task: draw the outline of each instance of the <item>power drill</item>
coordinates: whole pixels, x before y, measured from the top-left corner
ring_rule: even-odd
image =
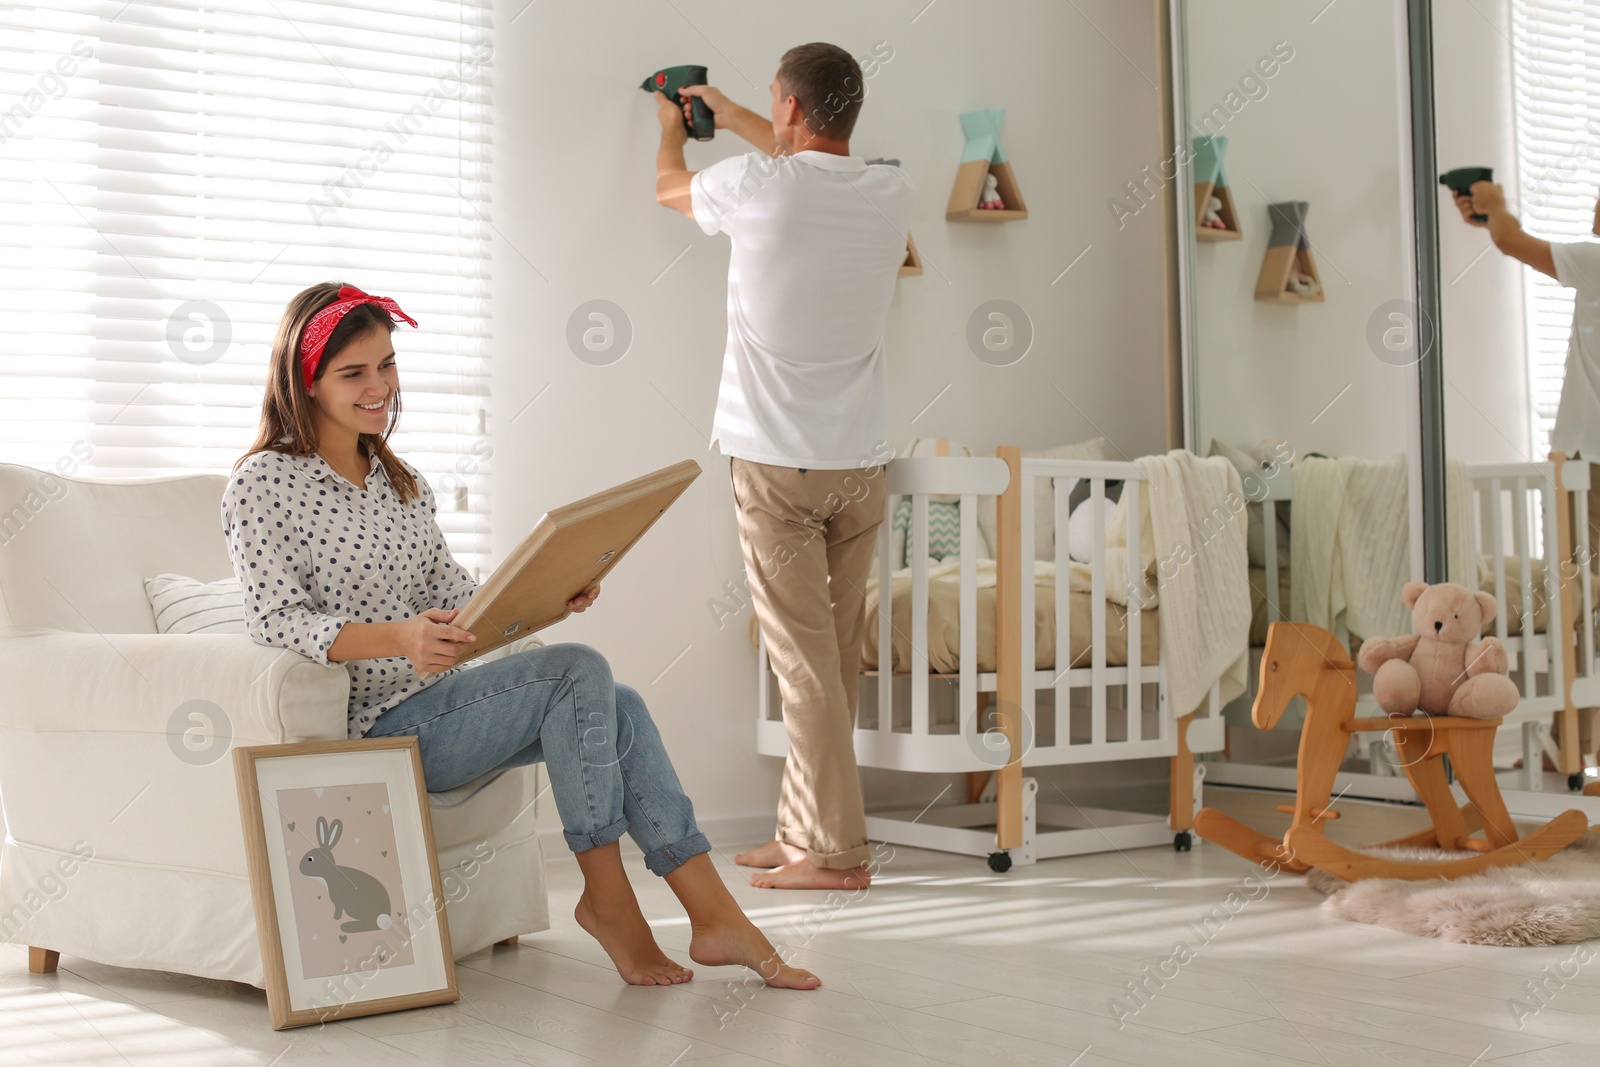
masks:
[[[683,100],[678,91],[683,86],[708,84],[706,66],[681,65],[662,69],[644,80],[640,87],[646,92],[659,90],[681,109]],[[696,141],[711,141],[714,135],[714,114],[699,96],[690,96],[692,121],[685,117],[685,129]]]
[[[1470,196],[1471,185],[1481,181],[1493,182],[1492,167],[1470,166],[1453,169],[1441,175],[1439,179],[1440,183],[1450,188],[1455,196]],[[1474,213],[1470,216],[1473,221],[1488,222],[1488,215]]]

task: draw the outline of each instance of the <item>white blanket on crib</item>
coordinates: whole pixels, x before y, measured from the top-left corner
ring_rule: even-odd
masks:
[[[1352,457],[1303,459],[1293,467],[1294,518],[1291,524],[1291,619],[1321,626],[1344,640],[1351,633],[1365,637],[1410,633],[1411,617],[1400,598],[1400,589],[1411,577],[1409,543],[1408,474],[1403,453],[1381,462]],[[1470,487],[1464,462],[1449,459],[1446,464],[1448,580],[1476,589],[1479,581],[1470,528]]]
[[[1107,533],[1108,596],[1125,605],[1130,595],[1151,596],[1149,577],[1153,572],[1160,603],[1161,656],[1166,672],[1169,702],[1175,716],[1188,715],[1202,704],[1214,683],[1225,703],[1245,691],[1248,672],[1248,643],[1252,608],[1248,583],[1247,518],[1242,482],[1236,468],[1223,457],[1202,459],[1182,449],[1135,460],[1147,478],[1140,490],[1142,567],[1137,586],[1125,574],[1126,508],[1130,495],[1125,488]]]

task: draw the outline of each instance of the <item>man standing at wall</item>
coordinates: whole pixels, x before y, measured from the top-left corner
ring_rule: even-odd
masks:
[[[732,244],[727,295],[728,330],[713,432],[729,461],[739,532],[756,613],[779,681],[790,746],[781,789],[775,839],[735,859],[742,865],[767,869],[751,877],[752,885],[783,888],[856,888],[870,882],[865,817],[853,742],[866,581],[884,502],[883,466],[893,453],[886,441],[887,372],[883,327],[905,251],[915,190],[901,169],[852,157],[848,143],[866,92],[858,62],[838,46],[813,42],[787,51],[773,80],[770,122],[706,85],[682,89],[712,108],[716,127],[736,132],[758,150],[721,161],[698,173],[685,168],[683,111],[658,91],[662,138],[657,160],[657,201],[694,219],[707,234],[727,233]]]

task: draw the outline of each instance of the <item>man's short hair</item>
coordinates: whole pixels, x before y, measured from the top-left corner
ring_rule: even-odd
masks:
[[[783,55],[777,73],[780,91],[795,97],[802,109],[807,129],[812,135],[842,141],[850,137],[865,96],[865,87],[860,66],[850,54],[836,45],[816,42],[793,47]]]

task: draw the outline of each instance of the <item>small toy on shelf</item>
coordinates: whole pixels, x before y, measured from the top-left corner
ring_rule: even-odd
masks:
[[[998,191],[998,179],[995,174],[991,173],[986,176],[984,190],[977,205],[978,209],[995,210],[1004,210],[1005,206]]]
[[[1321,291],[1320,282],[1314,277],[1297,266],[1292,268],[1286,284],[1286,290],[1303,297],[1316,297]]]
[[[1221,212],[1223,205],[1222,200],[1214,195],[1209,198],[1204,216],[1200,224],[1203,228],[1224,230],[1228,228],[1221,217]]]

